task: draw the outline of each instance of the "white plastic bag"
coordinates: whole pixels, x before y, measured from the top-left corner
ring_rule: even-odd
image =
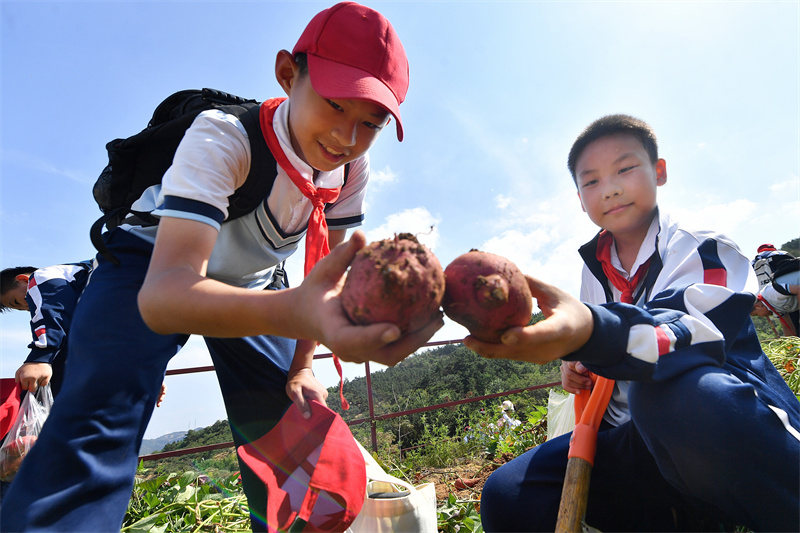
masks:
[[[13,480],[21,465],[22,461],[38,438],[43,424],[50,412],[53,401],[52,393],[49,385],[40,386],[35,393],[27,393],[21,403],[17,417],[0,446],[0,481],[9,482]]]
[[[385,472],[366,449],[358,443],[366,462],[367,478],[367,492],[364,504],[359,514],[346,533],[412,533],[437,533],[437,520],[435,487],[433,483],[426,483],[416,487]]]
[[[575,395],[570,393],[566,393],[551,389],[549,393],[548,403],[547,426],[547,438],[548,440],[569,432],[573,430],[575,425],[574,399]]]

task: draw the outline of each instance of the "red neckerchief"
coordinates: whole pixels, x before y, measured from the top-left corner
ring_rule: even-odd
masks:
[[[330,252],[328,241],[328,229],[324,214],[324,204],[334,202],[338,197],[342,187],[332,189],[324,188],[316,188],[310,181],[305,179],[292,165],[281,147],[272,125],[274,113],[277,108],[286,98],[276,98],[265,101],[260,107],[260,123],[263,135],[269,148],[279,165],[287,174],[303,195],[311,201],[314,207],[309,220],[306,238],[306,251],[304,269],[304,275],[308,275],[315,263]]]
[[[629,279],[624,278],[619,272],[611,263],[611,247],[613,243],[613,236],[610,232],[603,230],[600,235],[597,248],[596,257],[601,263],[604,273],[615,288],[621,291],[620,302],[633,304],[633,295],[636,288],[647,272],[650,263],[650,259],[640,266],[633,277]]]
[[[334,202],[338,197],[342,188],[317,188],[294,168],[281,147],[273,126],[273,119],[276,108],[287,98],[274,98],[262,103],[259,116],[261,129],[268,147],[278,163],[302,194],[311,201],[314,207],[309,219],[306,236],[304,276],[308,275],[316,263],[330,252],[328,240],[328,228],[324,213],[325,204]],[[349,405],[343,395],[343,374],[341,364],[337,356],[333,355],[333,361],[340,378],[340,397],[343,409],[348,409]]]
[[[766,306],[768,310],[776,316],[779,320],[784,328],[788,333],[796,335],[797,332],[794,332],[794,326],[785,319],[783,313],[781,313],[773,306],[760,294],[757,295],[757,300],[762,302]]]

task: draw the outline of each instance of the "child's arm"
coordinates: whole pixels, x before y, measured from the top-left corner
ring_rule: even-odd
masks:
[[[324,404],[329,393],[316,378],[312,371],[313,356],[317,345],[316,341],[300,339],[297,343],[293,360],[288,375],[288,379],[286,387],[286,392],[290,399],[295,403],[306,418],[311,417],[311,411],[308,400],[316,400]],[[331,230],[328,237],[329,247],[332,249],[339,245],[345,238],[346,230]]]
[[[327,390],[315,377],[312,370],[313,355],[317,345],[316,341],[297,340],[297,345],[292,363],[289,370],[287,384],[285,389],[288,396],[297,406],[306,418],[311,417],[311,411],[308,400],[316,400],[324,405],[328,394]]]
[[[156,332],[164,334],[176,332],[221,337],[238,337],[267,334],[299,339],[316,340],[324,344],[343,360],[355,362],[373,361],[392,366],[418,349],[444,324],[440,317],[419,332],[401,338],[397,325],[384,323],[367,326],[354,326],[346,316],[341,305],[340,296],[346,270],[357,251],[366,245],[363,232],[356,232],[351,239],[334,250],[316,266],[299,287],[280,291],[253,291],[228,285],[205,277],[207,264],[217,236],[217,230],[209,225],[193,220],[165,217],[160,222],[154,250],[143,286],[139,294],[139,307],[146,324]]]
[[[753,294],[746,292],[736,292],[726,287],[704,284],[697,284],[663,291],[643,308],[628,304],[614,303],[601,305],[585,304],[554,287],[529,277],[529,287],[547,319],[530,326],[510,329],[502,336],[502,344],[483,343],[470,336],[465,339],[465,345],[485,357],[516,359],[540,364],[563,357],[571,361],[579,361],[588,370],[612,379],[633,380],[667,379],[690,368],[705,364],[722,365],[727,348],[738,338],[753,306]],[[672,356],[675,351],[681,351],[681,357]]]
[[[35,281],[34,286],[26,296],[31,318],[30,324],[33,341],[27,346],[31,350],[23,366],[18,371],[28,386],[26,390],[35,391],[36,387],[34,379],[44,386],[52,376],[52,364],[67,346],[67,336],[75,309],[83,287],[79,287],[69,281],[76,273],[67,266],[55,266],[41,269],[31,275]]]

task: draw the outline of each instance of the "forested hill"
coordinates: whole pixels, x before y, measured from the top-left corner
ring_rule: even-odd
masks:
[[[394,367],[376,370],[373,365],[371,378],[375,416],[468,398],[503,392],[553,382],[560,382],[559,362],[542,366],[514,361],[484,359],[459,343],[421,351],[407,358]],[[506,397],[500,397],[391,419],[377,423],[378,440],[383,444],[400,448],[416,445],[430,440],[428,435],[433,427],[440,428],[443,437],[459,435],[472,417],[494,417],[499,414],[499,406]],[[197,468],[210,472],[236,471],[235,452],[232,448],[204,454],[202,459],[189,456],[160,460],[158,464],[148,463],[151,472],[162,473]],[[346,412],[341,409],[338,386],[329,389],[328,406],[339,413],[347,421],[369,417],[367,397],[366,377],[345,381],[344,393],[351,406]],[[165,446],[163,452],[232,440],[228,422],[222,420],[206,428],[189,431],[184,439]],[[546,406],[549,389],[541,389],[510,396],[516,407],[516,417],[523,420],[540,406]],[[352,431],[363,444],[370,441],[368,422],[351,426]],[[483,408],[487,415],[480,413]]]
[[[403,360],[394,367],[377,370],[372,369],[371,379],[375,416],[474,397],[560,381],[559,365],[558,361],[543,366],[501,359],[493,360],[482,358],[461,344],[453,344],[422,351]],[[358,378],[344,383],[344,394],[351,407],[345,412],[341,407],[338,386],[330,388],[327,404],[347,421],[369,417],[366,378]],[[430,412],[425,415],[429,421],[433,419],[453,430],[474,412],[487,407],[496,408],[504,398],[498,398]],[[542,389],[515,395],[512,399],[519,415],[535,410],[537,405],[545,405],[549,391]],[[406,440],[417,441],[421,414],[403,417],[408,423]]]

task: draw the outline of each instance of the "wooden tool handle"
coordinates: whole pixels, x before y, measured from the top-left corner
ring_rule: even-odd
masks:
[[[586,512],[592,465],[587,461],[579,457],[573,457],[568,460],[555,532],[560,533],[580,533],[582,529],[582,523]]]
[[[576,402],[576,414],[579,418],[573,431],[568,455],[569,456],[555,532],[560,533],[580,533],[587,508],[589,485],[596,447],[597,432],[613,391],[615,381],[593,375],[595,384],[587,402],[585,397],[579,406]]]

